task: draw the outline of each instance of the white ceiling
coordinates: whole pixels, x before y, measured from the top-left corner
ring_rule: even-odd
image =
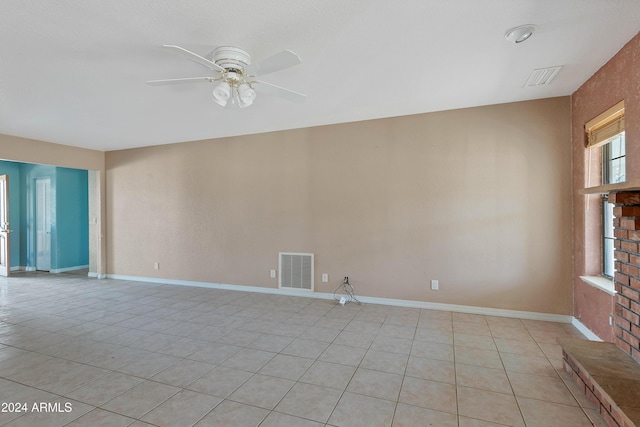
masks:
[[[251,0],[220,1],[204,0],[60,0],[54,1],[0,0],[0,133],[107,151],[118,149],[297,128],[557,96],[570,95],[640,30],[640,0]],[[210,83],[158,87],[144,84],[146,80],[212,75],[207,68],[161,49],[162,44],[175,44],[207,56],[218,45],[233,45],[249,51],[255,60],[289,48],[301,56],[302,65],[264,76],[265,80],[309,95],[303,105],[260,94],[252,106],[245,109],[223,109],[212,101]],[[558,65],[564,67],[549,86],[523,87],[532,69]],[[539,26],[532,39],[516,46],[503,38],[508,28],[529,23]]]

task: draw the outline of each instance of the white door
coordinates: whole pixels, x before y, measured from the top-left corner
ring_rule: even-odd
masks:
[[[46,271],[50,271],[51,267],[51,206],[50,183],[50,178],[44,179],[36,179],[36,201],[35,205],[36,243],[35,247],[36,251],[36,270]]]
[[[9,276],[10,272],[10,255],[9,220],[8,197],[8,175],[0,175],[0,276]]]

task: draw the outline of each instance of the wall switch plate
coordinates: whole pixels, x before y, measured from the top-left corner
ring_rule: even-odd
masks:
[[[276,278],[276,271],[275,269],[271,269],[270,272],[270,278]]]
[[[431,289],[434,290],[439,290],[439,281],[437,280],[431,280]]]
[[[154,262],[154,268],[155,270],[159,270],[159,262]]]
[[[321,278],[323,283],[327,283],[329,280],[328,274],[324,273],[323,273]]]

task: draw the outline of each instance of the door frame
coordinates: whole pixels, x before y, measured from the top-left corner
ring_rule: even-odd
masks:
[[[10,232],[11,234],[9,219],[9,176],[5,174],[0,176],[0,256],[0,276],[6,277],[10,276],[11,267],[10,246]]]
[[[52,263],[52,249],[53,245],[52,224],[52,214],[53,214],[51,202],[52,188],[52,177],[43,176],[34,178],[33,185],[34,192],[33,199],[34,200],[32,222],[34,224],[33,239],[34,270],[39,271],[51,271]],[[39,261],[40,257],[39,252],[40,248],[39,241],[38,230],[40,218],[39,217],[39,193],[39,183],[44,183],[45,192],[44,197],[44,209],[45,221],[49,223],[45,225],[46,243],[48,253],[46,265],[42,265]]]

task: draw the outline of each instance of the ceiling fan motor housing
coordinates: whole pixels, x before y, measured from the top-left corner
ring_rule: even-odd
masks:
[[[227,46],[223,46],[216,48],[213,52],[213,61],[214,63],[230,72],[235,72],[241,74],[245,74],[246,67],[251,64],[251,57],[247,52],[239,48]]]

